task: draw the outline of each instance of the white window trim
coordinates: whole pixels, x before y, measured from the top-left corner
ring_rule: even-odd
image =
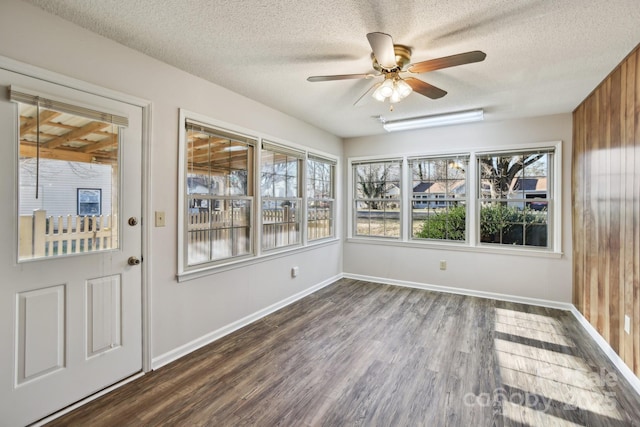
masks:
[[[465,153],[453,153],[450,155],[445,155],[441,154],[437,155],[409,156],[405,158],[407,166],[407,172],[405,175],[407,182],[407,188],[411,190],[411,194],[408,195],[406,203],[407,207],[407,235],[404,240],[410,242],[414,242],[422,244],[429,243],[433,243],[437,244],[444,243],[453,244],[457,246],[464,245],[469,245],[473,240],[471,227],[474,222],[470,213],[466,218],[466,227],[465,240],[461,241],[413,238],[410,231],[413,226],[412,208],[413,194],[413,188],[412,169],[409,170],[412,161],[422,159],[437,159],[463,157],[471,162],[472,153],[467,152]],[[471,212],[470,203],[469,174],[472,166],[468,164],[465,174],[465,195],[464,202],[467,207],[467,213]],[[475,172],[475,165],[473,169]]]
[[[337,209],[337,199],[338,191],[337,180],[339,163],[338,163],[337,159],[314,153],[316,152],[308,151],[304,163],[305,174],[304,176],[303,191],[305,196],[303,199],[303,204],[308,205],[309,199],[307,192],[308,188],[308,162],[309,160],[318,162],[323,161],[330,164],[332,168],[331,185],[332,183],[332,198],[325,200],[332,200],[332,207],[331,218],[333,222],[333,230],[331,235],[326,237],[314,239],[309,239],[308,232],[308,210],[306,205],[305,208],[305,214],[303,219],[305,232],[303,238],[303,245],[311,245],[336,239],[337,233],[337,223],[338,221],[336,217]]]
[[[405,175],[405,171],[407,163],[406,156],[373,156],[369,157],[348,158],[348,169],[347,178],[348,182],[347,197],[348,197],[347,210],[348,238],[389,241],[404,241],[407,231],[405,226],[406,222],[405,215],[406,210],[405,203],[404,190],[406,182]],[[385,236],[376,236],[358,235],[353,233],[354,213],[354,206],[355,198],[354,189],[353,168],[354,164],[365,163],[382,163],[385,162],[398,162],[401,168],[400,183],[401,186],[399,203],[401,211],[399,218],[400,224],[400,233],[399,237]]]
[[[214,274],[263,262],[267,260],[332,244],[337,244],[340,240],[338,236],[338,219],[335,215],[338,210],[334,207],[334,237],[329,238],[307,241],[306,205],[307,201],[306,180],[306,162],[307,156],[317,156],[335,162],[334,191],[335,199],[337,205],[340,195],[339,168],[341,164],[337,156],[280,139],[267,134],[212,118],[208,116],[180,108],[179,115],[178,213],[177,217],[178,239],[177,256],[178,266],[177,277],[178,283]],[[185,258],[187,241],[185,233],[186,177],[186,135],[184,131],[186,120],[198,122],[207,127],[216,128],[229,133],[254,139],[256,143],[254,154],[254,181],[248,185],[253,185],[254,199],[254,205],[252,211],[252,225],[254,232],[252,239],[253,254],[205,263],[187,267]],[[303,206],[303,217],[300,223],[302,236],[300,244],[292,245],[266,250],[262,250],[262,226],[261,211],[262,201],[259,181],[262,150],[262,142],[304,154],[301,161],[302,185],[299,197]]]
[[[563,206],[562,181],[562,169],[563,161],[561,140],[551,141],[478,148],[459,149],[451,152],[441,151],[434,151],[422,153],[411,153],[354,157],[347,159],[347,226],[346,243],[375,244],[419,248],[490,253],[509,255],[554,258],[559,258],[563,256],[562,247],[562,210]],[[468,229],[466,242],[458,242],[427,240],[423,241],[408,238],[408,228],[403,226],[402,239],[387,239],[378,237],[358,236],[353,233],[353,203],[354,199],[353,188],[354,179],[353,174],[353,163],[402,159],[403,168],[403,176],[401,182],[406,185],[411,178],[406,168],[409,159],[420,157],[443,157],[465,153],[469,155],[469,169],[467,173],[467,181],[468,187],[467,197]],[[517,247],[494,245],[480,244],[478,233],[479,227],[477,187],[477,155],[515,151],[526,151],[546,148],[554,150],[554,156],[553,167],[548,171],[552,179],[553,205],[549,235],[552,240],[550,247],[542,249],[534,247]],[[405,195],[401,202],[405,213],[400,218],[406,223],[409,217],[410,198]]]
[[[305,220],[307,211],[306,206],[306,188],[304,179],[301,177],[306,177],[306,153],[305,151],[289,147],[266,139],[262,139],[260,145],[260,160],[255,176],[261,180],[262,151],[268,151],[296,158],[298,162],[297,184],[299,189],[297,197],[283,197],[286,199],[297,199],[299,206],[299,212],[301,216],[299,219],[300,233],[302,233],[298,242],[271,248],[263,248],[262,233],[264,226],[264,218],[262,214],[262,200],[263,202],[262,189],[258,186],[259,195],[260,204],[256,207],[256,211],[260,214],[258,220],[260,231],[260,238],[256,243],[260,245],[259,251],[266,253],[271,253],[287,249],[293,249],[301,247],[306,244],[306,227]],[[280,199],[277,197],[264,197],[264,199]]]

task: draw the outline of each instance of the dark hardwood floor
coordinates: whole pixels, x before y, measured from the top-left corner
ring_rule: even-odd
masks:
[[[629,386],[569,312],[519,304],[344,279],[156,371],[150,373],[48,424],[55,426],[491,426],[640,426],[640,397]]]

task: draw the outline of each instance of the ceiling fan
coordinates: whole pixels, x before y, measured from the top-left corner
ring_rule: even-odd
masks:
[[[313,82],[354,79],[368,79],[383,76],[384,80],[375,84],[357,100],[355,104],[359,103],[364,96],[373,91],[373,98],[383,103],[387,98],[391,104],[395,103],[403,99],[413,91],[432,99],[437,99],[445,96],[447,92],[426,82],[413,77],[402,78],[401,73],[422,73],[465,64],[484,61],[486,54],[481,51],[473,51],[410,64],[411,54],[411,49],[404,45],[394,45],[392,37],[385,33],[373,32],[366,35],[372,49],[372,66],[379,73],[352,74],[321,76],[312,76],[307,78],[308,81]]]

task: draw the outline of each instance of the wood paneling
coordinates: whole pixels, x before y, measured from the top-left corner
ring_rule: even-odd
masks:
[[[634,372],[640,376],[640,203],[640,46],[638,46],[592,93],[573,113],[573,143],[572,172],[574,281],[573,286],[574,304]],[[629,334],[624,331],[625,315],[631,317],[631,330]]]

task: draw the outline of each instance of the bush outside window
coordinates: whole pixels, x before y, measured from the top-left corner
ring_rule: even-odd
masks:
[[[412,220],[411,237],[415,239],[428,239],[458,241],[466,241],[466,211],[467,207],[466,200],[467,189],[466,173],[468,166],[468,156],[451,156],[453,157],[430,158],[416,158],[410,160],[412,179]]]
[[[480,218],[480,243],[519,246],[549,247],[549,217],[552,199],[551,188],[550,165],[553,160],[553,153],[547,150],[498,153],[477,156],[478,165],[479,183],[478,190]]]

